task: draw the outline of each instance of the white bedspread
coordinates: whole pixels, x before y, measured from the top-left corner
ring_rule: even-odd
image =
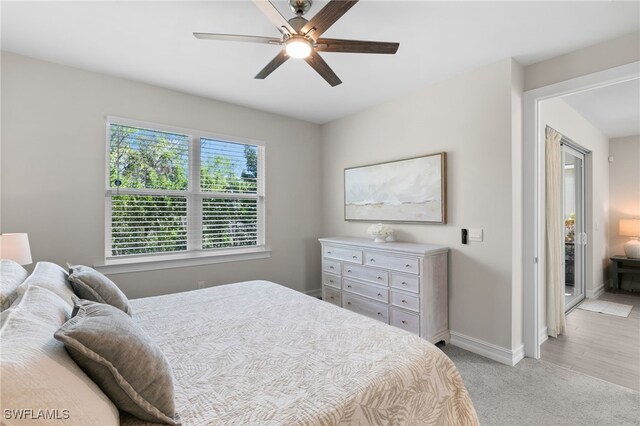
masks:
[[[183,293],[133,300],[134,319],[164,351],[173,369],[176,394],[176,407],[183,425],[284,425],[395,424],[474,425],[478,423],[476,414],[458,371],[450,360],[435,346],[411,334],[270,282],[251,281]],[[137,424],[132,418],[122,416],[123,424]]]

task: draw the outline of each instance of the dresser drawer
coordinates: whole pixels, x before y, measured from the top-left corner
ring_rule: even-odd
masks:
[[[343,297],[343,307],[347,309],[375,319],[377,319],[388,324],[388,309],[386,304],[379,303],[374,301],[370,301],[344,292]]]
[[[323,300],[325,301],[341,307],[342,306],[341,297],[341,293],[337,290],[335,290],[329,287],[324,287],[323,292]]]
[[[420,266],[419,258],[415,257],[406,257],[383,254],[376,252],[366,252],[365,263],[367,265],[415,274],[419,274],[419,264]]]
[[[323,259],[323,270],[330,273],[336,274],[340,274],[341,272],[341,262],[339,261],[331,260],[327,259]]]
[[[388,304],[389,296],[389,292],[387,287],[382,287],[370,284],[362,283],[346,279],[343,279],[342,289],[345,291],[365,296]]]
[[[419,331],[419,317],[417,314],[413,314],[399,310],[400,309],[390,308],[390,325],[403,329],[417,335],[420,335]]]
[[[389,275],[388,271],[360,266],[356,265],[344,264],[342,272],[344,277],[347,277],[361,280],[370,281],[379,284],[384,285],[388,285],[389,281]]]
[[[392,290],[391,293],[391,304],[395,306],[401,307],[407,309],[417,312],[419,312],[419,298],[415,295],[409,295],[411,294],[397,292]]]
[[[323,278],[322,283],[327,286],[334,287],[338,289],[342,288],[341,287],[341,278],[338,276],[331,274],[327,273],[323,273]]]
[[[420,280],[418,276],[408,275],[391,272],[391,287],[399,289],[416,293],[419,293],[419,284]]]
[[[323,246],[323,256],[326,258],[335,259],[355,263],[362,264],[363,254],[362,250],[339,247],[331,246]]]

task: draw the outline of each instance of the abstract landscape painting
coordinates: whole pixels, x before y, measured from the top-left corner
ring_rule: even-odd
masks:
[[[446,223],[446,152],[427,156],[367,166],[345,169],[345,220],[408,222],[425,222]]]

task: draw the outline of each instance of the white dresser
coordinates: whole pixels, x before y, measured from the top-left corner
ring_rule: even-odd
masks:
[[[322,288],[323,300],[414,333],[433,343],[441,341],[449,342],[450,337],[448,325],[448,283],[447,266],[448,248],[440,245],[420,244],[396,242],[390,243],[374,243],[371,239],[346,237],[318,239],[322,246]]]

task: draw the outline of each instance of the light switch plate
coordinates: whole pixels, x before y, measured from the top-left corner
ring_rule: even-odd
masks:
[[[483,240],[483,230],[478,228],[469,228],[468,233],[468,240],[471,242],[482,242]]]

